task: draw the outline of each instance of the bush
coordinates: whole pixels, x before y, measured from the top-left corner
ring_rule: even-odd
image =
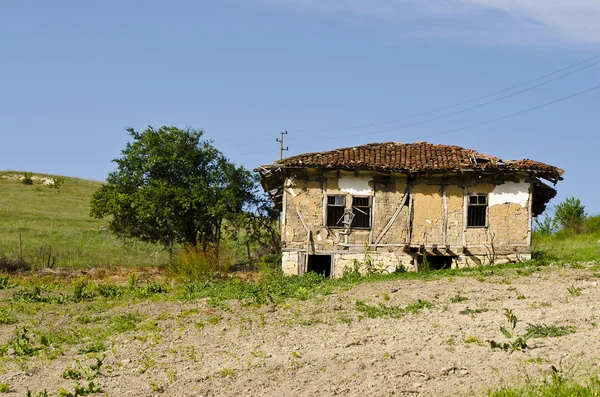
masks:
[[[33,174],[30,172],[25,172],[21,181],[24,185],[33,185],[33,178],[32,180]]]
[[[557,225],[556,219],[549,216],[546,213],[544,217],[541,221],[536,216],[535,221],[535,231],[541,235],[551,235],[556,231]]]
[[[595,234],[600,233],[600,215],[596,215],[592,216],[588,216],[585,220],[584,224],[584,228],[585,232],[591,234]]]
[[[585,211],[585,206],[581,205],[580,199],[574,197],[570,197],[555,207],[555,219],[562,229],[572,231],[577,234],[579,234],[583,231],[583,227],[586,216]]]
[[[232,262],[232,254],[227,248],[227,243],[224,241],[216,247],[210,247],[204,248],[199,244],[195,245],[186,245],[180,253],[172,257],[168,264],[165,267],[166,274],[171,277],[184,280],[204,280],[219,276],[223,276],[227,274]]]

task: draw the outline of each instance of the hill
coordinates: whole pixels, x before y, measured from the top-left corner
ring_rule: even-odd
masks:
[[[21,234],[24,262],[35,267],[50,265],[72,267],[108,265],[157,265],[165,262],[168,254],[158,246],[137,242],[125,242],[117,239],[107,230],[108,220],[92,219],[89,215],[89,203],[91,195],[101,186],[101,182],[67,177],[62,177],[64,181],[59,190],[51,187],[52,175],[34,173],[32,185],[22,184],[23,171],[0,171],[0,256],[12,262],[19,261],[19,239]]]

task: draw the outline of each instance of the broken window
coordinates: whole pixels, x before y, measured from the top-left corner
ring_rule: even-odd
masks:
[[[333,195],[331,196],[327,196],[327,205],[326,222],[326,226],[337,227],[343,227],[342,221],[343,221],[345,206],[345,195]]]
[[[467,227],[483,227],[487,226],[487,196],[483,194],[476,195],[470,195],[469,197],[467,219]]]
[[[353,228],[371,228],[371,197],[352,197],[352,212],[354,213],[354,217],[352,225]]]

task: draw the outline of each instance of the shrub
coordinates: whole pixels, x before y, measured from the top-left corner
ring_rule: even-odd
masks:
[[[586,233],[595,234],[600,233],[600,213],[599,215],[589,216],[585,219],[584,225],[584,229]]]
[[[32,180],[33,174],[30,172],[25,172],[21,181],[24,185],[33,185],[33,178]]]
[[[585,206],[581,205],[580,199],[573,197],[569,197],[564,202],[555,206],[555,220],[564,230],[568,230],[578,234],[582,232],[586,215],[585,212]]]
[[[232,259],[231,253],[227,248],[227,244],[225,241],[215,247],[203,247],[199,244],[195,245],[186,245],[181,252],[173,257],[165,268],[166,274],[171,277],[186,280],[201,280],[210,279],[217,276],[223,276],[227,274],[231,265]]]
[[[550,235],[555,232],[557,228],[557,224],[556,219],[545,214],[545,217],[540,221],[537,216],[535,219],[535,231],[541,235]]]

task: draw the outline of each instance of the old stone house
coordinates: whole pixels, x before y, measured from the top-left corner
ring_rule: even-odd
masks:
[[[543,212],[548,201],[556,195],[556,190],[542,180],[555,184],[562,179],[563,169],[532,160],[503,160],[457,146],[439,145],[422,142],[409,144],[388,142],[293,156],[258,168],[262,184],[282,213],[283,272],[292,275],[313,271],[334,277],[342,276],[345,268],[366,261],[385,271],[393,271],[401,265],[410,270],[416,270],[425,265],[435,269],[526,260],[531,258],[532,217]]]

